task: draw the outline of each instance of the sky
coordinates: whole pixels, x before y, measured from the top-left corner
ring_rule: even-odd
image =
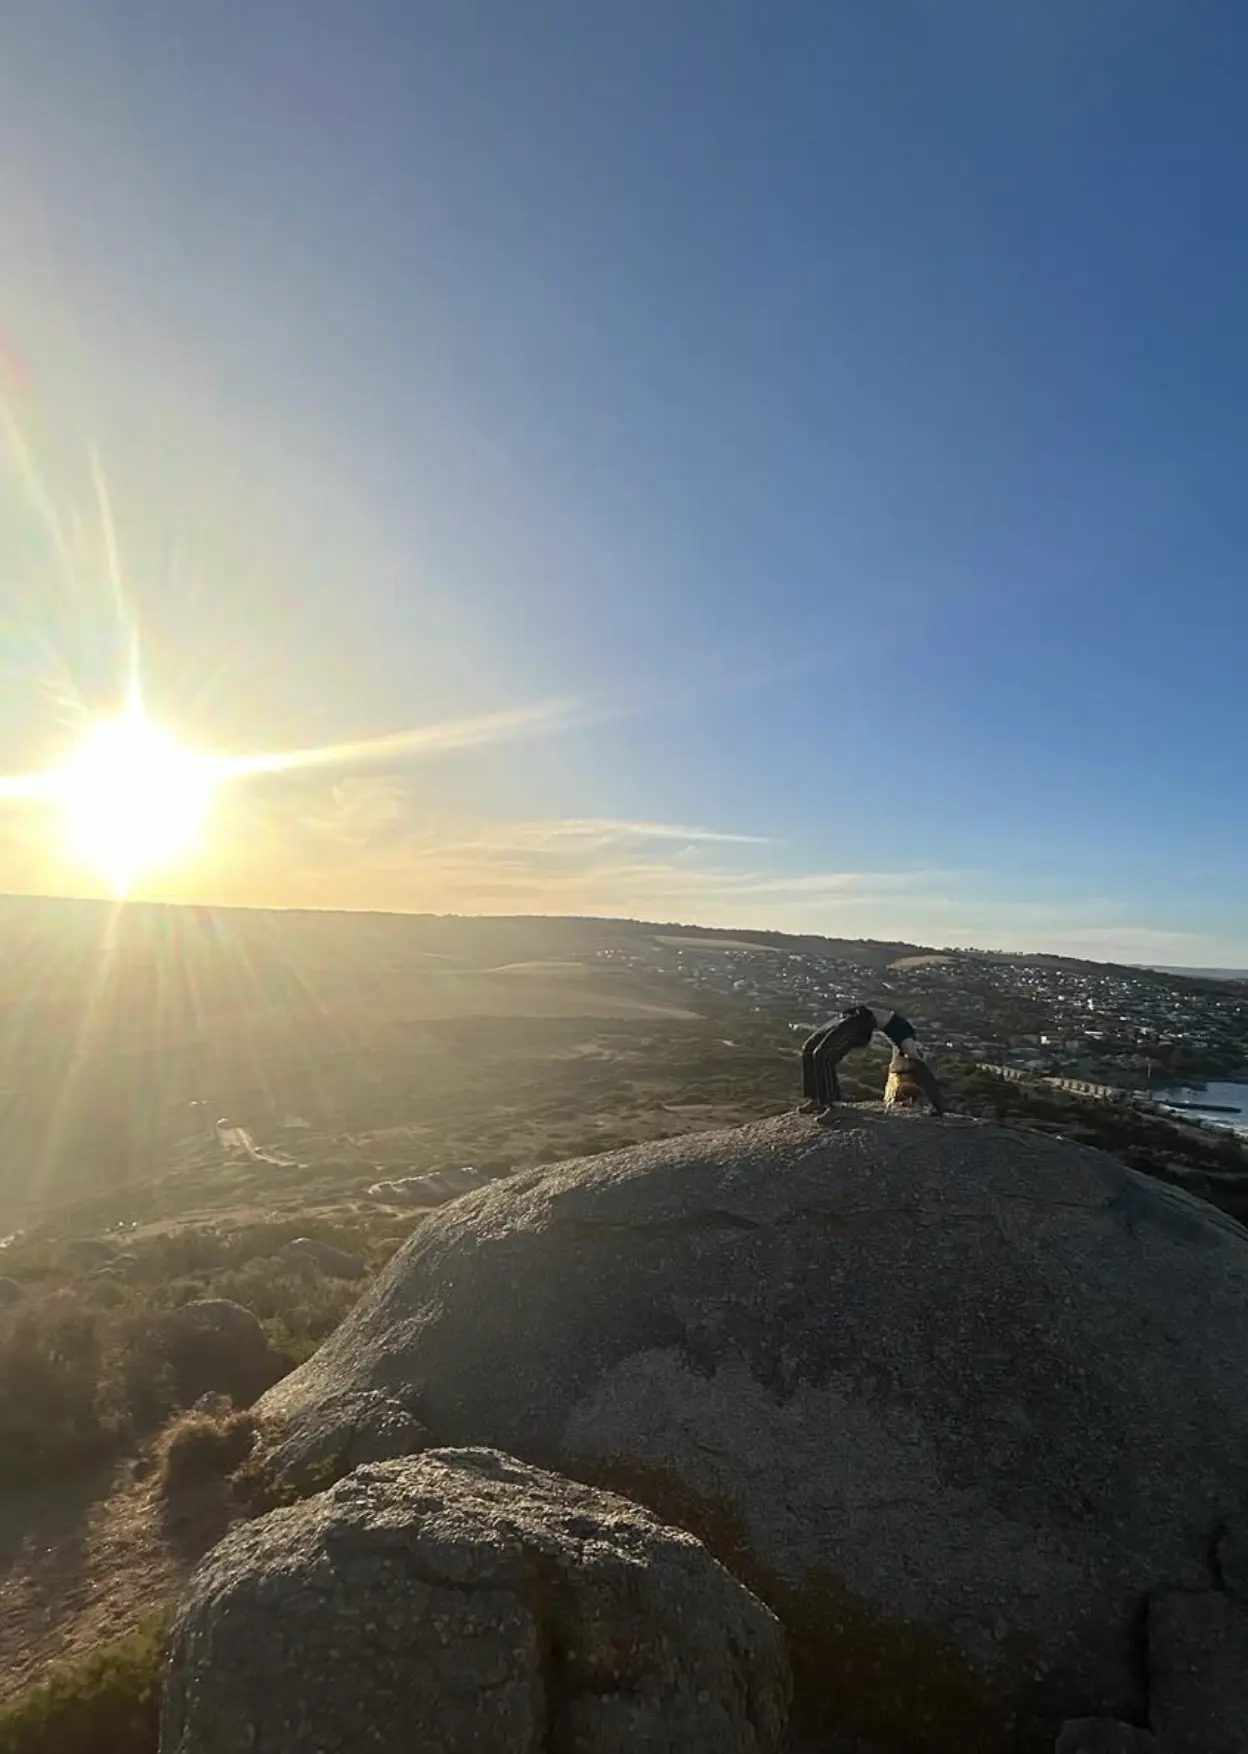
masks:
[[[121,703],[133,637],[150,718],[187,747],[215,755],[354,747],[221,786],[196,856],[145,877],[141,893],[222,903],[618,915],[1195,965],[1248,965],[1244,743],[1248,224],[1248,8],[1237,0],[264,0],[0,0],[0,374],[7,433],[0,484],[0,774],[47,770]],[[11,799],[0,817],[0,889],[86,894],[101,887],[46,807]]]

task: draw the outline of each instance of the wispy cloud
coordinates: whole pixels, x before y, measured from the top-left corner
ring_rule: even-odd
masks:
[[[737,892],[743,895],[804,898],[824,897],[844,900],[877,898],[883,895],[918,894],[934,899],[939,885],[959,880],[967,874],[953,870],[931,869],[909,869],[894,871],[865,871],[792,873],[761,875],[747,874],[736,881]]]
[[[942,874],[934,870],[787,872],[775,868],[782,851],[773,841],[736,826],[603,817],[461,822],[429,819],[395,776],[358,777],[303,801],[284,824],[273,814],[267,824],[268,852],[255,832],[233,838],[253,853],[252,874],[258,863],[281,870],[282,890],[290,900],[329,905],[396,907],[463,912],[567,912],[703,918],[713,923],[787,922],[786,915],[822,914],[828,930],[836,930],[835,915],[887,909],[892,901],[929,895]]]
[[[1246,959],[1244,947],[1137,917],[1107,896],[999,898],[990,874],[917,861],[908,869],[794,869],[788,849],[741,826],[607,817],[528,818],[481,821],[454,816],[446,793],[406,772],[293,773],[277,787],[226,789],[219,832],[202,862],[170,877],[152,892],[166,897],[277,906],[312,906],[468,913],[533,913],[626,916],[1017,951],[1068,952],[1105,960],[1227,966]],[[12,812],[0,854],[0,887],[81,891],[83,873],[68,868],[46,811]],[[511,714],[434,728],[429,752],[509,733]]]
[[[571,698],[555,700],[422,726],[365,739],[349,740],[302,749],[223,758],[219,764],[224,775],[236,778],[320,768],[348,768],[354,765],[382,763],[398,759],[413,760],[453,751],[512,741],[521,737],[567,730],[585,718],[587,710],[582,702]]]
[[[611,818],[574,818],[547,820],[526,820],[488,824],[450,844],[465,849],[522,849],[616,847],[627,844],[653,842],[692,845],[707,844],[761,846],[774,844],[767,837],[717,828]]]

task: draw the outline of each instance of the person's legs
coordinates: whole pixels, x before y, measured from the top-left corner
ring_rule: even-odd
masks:
[[[816,1099],[823,1107],[830,1107],[842,1101],[836,1067],[846,1054],[869,1043],[875,1030],[875,1019],[870,1011],[860,1007],[845,1015],[823,1035],[812,1052]]]
[[[819,1110],[826,1110],[839,1104],[841,1100],[841,1091],[837,1070],[838,1059],[830,1055],[819,1055],[816,1064],[816,1076],[819,1093]]]
[[[804,1100],[801,1112],[815,1112],[820,1105],[815,1058],[818,1048],[836,1025],[826,1025],[809,1035],[802,1047],[802,1093]]]
[[[801,1093],[809,1103],[819,1096],[819,1090],[815,1084],[815,1050],[833,1027],[832,1023],[826,1023],[822,1029],[813,1031],[801,1045]]]

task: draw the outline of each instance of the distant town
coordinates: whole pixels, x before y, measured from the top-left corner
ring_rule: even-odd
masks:
[[[601,959],[675,980],[705,995],[742,1002],[761,1015],[800,1034],[854,1001],[896,1008],[913,1020],[924,1048],[958,1061],[998,1065],[1037,1075],[1101,1083],[1135,1093],[1248,1075],[1248,984],[1123,966],[954,951],[903,955],[882,964],[878,956],[836,956],[736,940],[684,937],[675,932],[631,947],[604,949]]]

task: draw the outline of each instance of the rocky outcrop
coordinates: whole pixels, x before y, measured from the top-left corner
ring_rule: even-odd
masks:
[[[636,1506],[484,1451],[446,1451],[358,1470],[325,1494],[236,1530],[201,1564],[172,1629],[160,1754],[232,1754],[251,1747],[269,1754],[354,1754],[365,1747],[377,1754],[529,1754],[541,1747],[572,1754],[629,1754],[640,1748],[683,1754],[777,1754],[783,1745],[790,1685],[782,1634],[775,1618],[684,1532],[665,1527]]]
[[[367,1388],[398,1398],[440,1443],[485,1443],[624,1493],[695,1533],[782,1616],[791,1637],[801,1700],[817,1722],[915,1749],[1005,1745],[1051,1749],[1062,1722],[1082,1716],[1147,1721],[1143,1616],[1151,1594],[1208,1587],[1214,1531],[1248,1500],[1248,1232],[1206,1205],[1084,1147],[979,1123],[846,1111],[826,1130],[795,1117],[520,1174],[460,1200],[424,1224],[317,1355],[263,1399],[264,1417],[297,1428],[327,1396]]]
[[[388,1202],[420,1207],[438,1206],[486,1185],[492,1178],[474,1166],[454,1166],[421,1174],[380,1181],[367,1189],[370,1197]]]
[[[271,1450],[262,1451],[260,1463],[270,1490],[299,1494],[321,1490],[359,1466],[417,1454],[428,1447],[428,1433],[396,1399],[366,1389],[329,1397],[310,1411],[309,1416],[284,1432]]]

